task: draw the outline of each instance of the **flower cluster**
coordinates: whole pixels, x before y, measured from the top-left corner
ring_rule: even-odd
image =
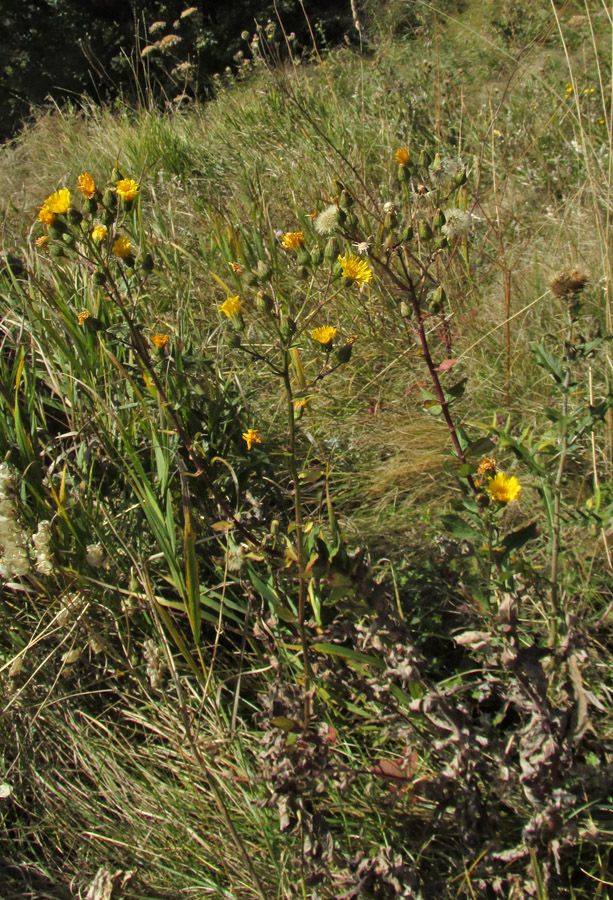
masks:
[[[53,556],[51,550],[51,526],[49,521],[44,520],[39,523],[37,531],[32,538],[35,550],[35,566],[37,571],[43,575],[47,576],[51,576],[54,570],[53,561]]]
[[[27,537],[18,521],[16,508],[14,500],[14,482],[7,463],[1,463],[0,471],[0,576],[6,580],[16,576],[25,576],[30,570],[30,562],[27,549]]]

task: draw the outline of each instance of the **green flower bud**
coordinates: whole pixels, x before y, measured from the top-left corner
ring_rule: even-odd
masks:
[[[439,285],[433,292],[430,298],[432,301],[440,304],[444,304],[447,300],[447,296],[445,291],[442,285]]]
[[[48,227],[48,234],[51,239],[60,239],[65,230],[65,226],[56,218],[55,222]]]
[[[259,291],[256,298],[255,304],[257,309],[264,314],[269,314],[274,309],[274,302],[272,297],[265,292]]]
[[[102,216],[102,221],[105,226],[110,227],[112,226],[115,220],[115,212],[109,209],[104,209]]]
[[[155,267],[153,258],[150,253],[146,253],[143,257],[141,265],[144,272],[147,273],[151,273]]]
[[[71,207],[68,211],[67,216],[69,223],[75,225],[79,225],[83,218],[82,213],[78,209]]]
[[[351,229],[355,228],[358,224],[358,219],[354,212],[349,212],[346,217],[345,223],[346,227]]]
[[[349,362],[351,358],[352,354],[353,346],[353,340],[338,348],[337,353],[337,357],[340,362],[345,364]]]
[[[270,265],[263,260],[259,260],[257,266],[257,279],[261,281],[265,281],[269,280],[272,274],[272,269]]]
[[[444,249],[448,247],[448,239],[444,236],[440,236],[436,241],[435,245],[437,249]]]
[[[106,275],[103,269],[97,269],[93,275],[93,280],[95,285],[101,286],[105,284],[106,280]]]
[[[102,202],[104,207],[109,210],[113,210],[116,209],[117,203],[117,197],[115,192],[109,188],[105,190]]]
[[[111,180],[115,183],[124,179],[124,176],[116,165],[112,170],[111,176]]]
[[[397,215],[393,212],[388,212],[385,216],[384,223],[384,227],[389,231],[396,227],[398,222]]]
[[[251,39],[251,35],[249,31],[245,30],[241,32],[241,39],[244,41],[250,41]]]
[[[75,237],[72,233],[68,232],[64,232],[62,235],[62,239],[65,244],[69,247],[73,247],[75,243]]]
[[[324,259],[327,261],[337,260],[339,253],[339,246],[337,241],[334,237],[330,237],[328,241],[325,248],[324,253]]]
[[[433,220],[433,226],[439,230],[445,223],[446,219],[444,213],[442,209],[438,208],[435,213]]]
[[[354,201],[351,195],[348,193],[346,189],[343,189],[340,196],[339,203],[340,208],[346,211],[350,209],[353,205]]]
[[[300,245],[296,250],[297,260],[301,266],[307,266],[311,264],[311,255],[304,245]]]
[[[397,173],[398,181],[402,183],[409,180],[409,171],[407,171],[407,166],[399,165]]]
[[[466,167],[463,167],[461,171],[455,176],[454,181],[456,186],[461,187],[466,183],[467,179]]]
[[[410,305],[406,301],[402,300],[400,304],[400,315],[404,318],[408,318],[411,314],[412,310]]]
[[[295,333],[296,331],[296,323],[291,317],[287,317],[282,320],[280,327],[280,333],[282,338],[285,342],[289,342]]]
[[[429,223],[422,219],[419,224],[419,235],[422,240],[426,241],[432,239],[433,233]]]
[[[441,304],[440,302],[435,300],[431,300],[429,304],[429,309],[432,314],[438,314],[441,310]]]
[[[397,237],[393,232],[387,235],[384,240],[382,245],[384,249],[389,251],[395,247],[398,242]]]
[[[410,225],[403,229],[401,236],[403,242],[408,242],[412,240],[414,235],[413,227]]]
[[[319,266],[323,259],[323,253],[320,247],[315,247],[311,252],[310,256],[311,258],[311,264],[315,267]]]
[[[297,272],[298,277],[304,280],[308,279],[311,273],[307,266],[300,266]]]
[[[477,505],[481,508],[486,508],[490,505],[491,499],[487,493],[480,493],[475,497]]]

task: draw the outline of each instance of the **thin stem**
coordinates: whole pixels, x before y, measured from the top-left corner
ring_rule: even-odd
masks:
[[[298,617],[300,640],[302,648],[304,672],[304,699],[303,728],[307,729],[311,713],[310,692],[310,668],[307,636],[305,622],[306,592],[306,584],[304,568],[304,547],[303,524],[301,490],[296,460],[295,446],[296,430],[294,403],[290,377],[290,351],[286,349],[283,377],[287,400],[288,410],[289,436],[289,465],[294,487],[294,509],[299,592]]]

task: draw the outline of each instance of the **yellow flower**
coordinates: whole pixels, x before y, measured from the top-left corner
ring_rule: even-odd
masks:
[[[91,233],[91,237],[95,242],[99,243],[106,239],[108,233],[108,229],[104,225],[99,225],[94,227]]]
[[[243,273],[245,269],[243,265],[237,262],[229,262],[228,264],[232,269],[235,274],[239,275]]]
[[[48,243],[49,239],[48,235],[44,235],[38,238],[37,238],[35,242],[36,246],[40,248],[44,248],[47,243]]]
[[[282,236],[282,248],[290,250],[295,250],[304,244],[305,240],[303,232],[294,232],[284,233]]]
[[[248,429],[248,431],[242,434],[243,439],[247,442],[247,448],[249,451],[254,443],[262,443],[258,430],[252,429]]]
[[[46,225],[51,225],[55,220],[56,216],[54,212],[53,212],[44,205],[39,211],[38,215],[39,221]]]
[[[338,260],[341,264],[343,276],[353,281],[360,286],[371,281],[372,275],[372,270],[365,261],[354,255],[346,253],[344,257],[338,256]]]
[[[70,207],[70,191],[67,189],[63,189],[49,196],[44,202],[44,206],[51,212],[57,214],[63,214],[67,212]]]
[[[409,153],[407,149],[402,147],[396,151],[395,158],[398,164],[402,166],[406,166],[410,161],[410,157]]]
[[[495,477],[489,477],[486,489],[487,493],[495,500],[501,503],[508,503],[517,499],[522,488],[516,477],[512,476],[511,477],[499,472]]]
[[[228,297],[219,308],[219,312],[224,313],[228,318],[238,316],[240,313],[243,305],[238,296],[233,297]]]
[[[166,346],[169,340],[169,336],[166,334],[155,334],[151,336],[151,341],[157,349],[161,349]]]
[[[569,95],[573,93],[573,87],[571,83],[567,83],[566,86],[566,94]]]
[[[126,259],[132,256],[132,246],[130,240],[125,237],[120,237],[115,240],[112,249],[114,255],[122,259]]]
[[[78,176],[77,182],[78,188],[87,199],[92,199],[95,193],[96,187],[93,177],[89,173],[85,172]]]
[[[138,194],[139,186],[133,179],[123,179],[116,183],[116,190],[119,197],[125,202],[134,200]]]
[[[77,314],[77,320],[79,325],[82,326],[84,325],[88,318],[90,318],[90,313],[87,311],[83,311]]]
[[[327,325],[325,326],[321,326],[313,330],[311,333],[312,338],[319,343],[323,345],[330,345],[337,333],[337,328]]]

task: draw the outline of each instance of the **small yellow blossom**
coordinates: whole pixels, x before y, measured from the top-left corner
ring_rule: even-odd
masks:
[[[167,345],[169,341],[169,336],[166,334],[155,334],[151,336],[151,341],[157,349],[162,349]]]
[[[304,397],[300,397],[302,398],[295,399],[293,402],[294,409],[298,410],[308,408],[309,402],[308,398]]]
[[[233,297],[228,297],[219,308],[219,312],[224,313],[228,318],[237,316],[240,314],[243,305],[238,296]]]
[[[64,189],[52,194],[44,202],[44,206],[51,212],[57,214],[65,214],[71,206],[70,195],[70,191],[67,189]]]
[[[405,147],[401,147],[396,151],[395,158],[398,164],[402,166],[406,166],[410,161],[410,155],[408,151]]]
[[[39,221],[46,225],[52,225],[57,215],[45,206],[44,205],[39,211],[38,215]]]
[[[139,185],[132,179],[123,179],[116,183],[116,190],[119,197],[125,202],[131,201],[135,199],[139,190]]]
[[[346,253],[344,257],[338,256],[338,260],[341,264],[343,276],[353,281],[360,286],[367,283],[371,280],[373,274],[372,270],[366,262],[357,256]]]
[[[522,488],[515,476],[508,476],[500,472],[494,477],[489,477],[486,490],[493,500],[503,503],[508,503],[516,500],[521,492]]]
[[[257,443],[262,443],[258,430],[252,429],[248,429],[248,431],[242,434],[243,439],[246,441],[248,450],[251,450],[252,444]]]
[[[284,233],[282,236],[282,248],[290,250],[296,250],[306,242],[302,231],[298,232],[294,232]]]
[[[571,83],[567,83],[565,87],[566,92],[567,96],[568,96],[573,93],[573,86]]]
[[[319,343],[323,345],[329,345],[333,340],[338,330],[334,326],[325,325],[314,329],[311,333],[312,338]]]
[[[244,272],[245,268],[243,265],[237,262],[230,262],[227,264],[231,267],[234,274],[240,275]]]
[[[114,242],[112,249],[114,255],[122,259],[126,259],[132,256],[132,246],[130,240],[125,237],[119,237]]]
[[[89,173],[85,172],[78,176],[77,182],[78,188],[87,199],[92,199],[95,193],[96,187],[93,177]]]
[[[92,239],[97,243],[99,243],[106,239],[108,232],[107,226],[99,225],[94,227],[91,233]]]
[[[79,326],[83,326],[87,320],[88,319],[90,318],[90,313],[87,311],[83,311],[79,313],[77,313],[77,319]]]
[[[35,242],[36,246],[40,248],[44,248],[47,243],[48,243],[49,239],[48,235],[44,235],[38,238],[37,238]]]

